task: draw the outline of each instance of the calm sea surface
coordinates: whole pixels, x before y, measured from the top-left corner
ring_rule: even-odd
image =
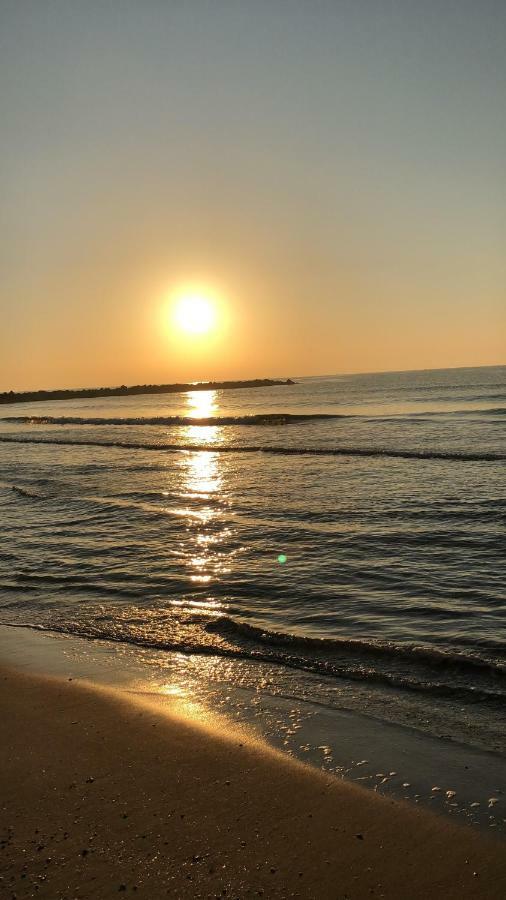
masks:
[[[181,653],[207,661],[226,660],[231,680],[262,684],[265,690],[352,709],[499,750],[506,749],[504,715],[506,696],[506,477],[506,367],[300,379],[295,386],[0,406],[0,621]]]

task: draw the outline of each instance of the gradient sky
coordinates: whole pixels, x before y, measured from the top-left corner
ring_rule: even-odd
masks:
[[[0,0],[0,390],[218,378],[335,373],[505,363],[506,357],[506,6],[503,0],[379,0],[180,2],[165,0]],[[172,289],[191,280],[210,285],[222,299],[226,323],[209,341],[185,341],[164,322],[164,305]]]

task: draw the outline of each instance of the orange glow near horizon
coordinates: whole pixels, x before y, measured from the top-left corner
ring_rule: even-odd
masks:
[[[111,387],[120,385],[183,383],[505,365],[506,333],[503,172],[506,137],[504,90],[506,4],[491,0],[484,4],[460,3],[434,3],[434,15],[423,15],[427,4],[389,3],[347,3],[297,4],[297,15],[286,15],[286,3],[121,3],[121,28],[115,3],[3,3],[0,69],[6,124],[0,171],[3,237],[0,294],[0,392]]]

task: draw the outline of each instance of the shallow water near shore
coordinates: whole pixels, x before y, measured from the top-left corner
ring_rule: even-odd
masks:
[[[292,672],[262,664],[252,667],[246,662],[147,650],[106,642],[0,626],[0,660],[27,673],[83,680],[131,694],[196,721],[214,723],[221,732],[233,733],[237,727],[288,755],[338,778],[344,778],[382,795],[407,801],[502,837],[506,836],[506,762],[502,755],[481,751],[448,739],[429,737],[416,729],[389,724],[373,715],[323,705],[302,697]],[[389,701],[387,697],[377,696],[378,705]],[[308,683],[308,698],[313,694]]]
[[[20,629],[102,640],[114,659],[166,659],[168,668],[200,676],[198,692],[215,678],[234,698],[233,715],[250,719],[250,697],[314,705],[318,721],[352,713],[483,751],[506,755],[506,578],[504,566],[504,526],[506,522],[506,367],[300,379],[298,384],[250,390],[197,391],[180,394],[4,405],[0,422],[0,622],[19,635]],[[273,725],[270,738],[295,752],[285,728]],[[397,764],[375,766],[388,790]],[[330,755],[320,748],[321,765],[330,765]]]

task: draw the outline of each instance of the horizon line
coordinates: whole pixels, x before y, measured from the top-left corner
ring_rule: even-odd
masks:
[[[410,369],[388,369],[357,371],[326,372],[312,375],[307,374],[266,376],[251,378],[235,378],[174,382],[157,382],[130,384],[98,385],[83,387],[64,387],[16,389],[12,388],[0,390],[0,394],[20,394],[64,391],[117,390],[124,388],[129,389],[137,387],[154,387],[184,385],[190,385],[195,386],[204,384],[249,383],[257,381],[285,381],[290,378],[305,379],[330,378],[390,374],[408,374],[420,372],[456,371],[460,370],[506,368],[506,361],[493,364],[425,367]]]

